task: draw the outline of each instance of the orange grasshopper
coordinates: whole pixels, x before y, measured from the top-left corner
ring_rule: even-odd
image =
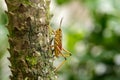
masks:
[[[62,47],[62,31],[61,26],[63,18],[62,18],[60,22],[60,26],[56,31],[52,30],[53,34],[55,35],[54,40],[54,45],[51,46],[54,48],[54,53],[56,57],[63,56],[65,60],[54,70],[56,71],[57,70],[65,63],[66,59],[67,56],[71,56],[71,52],[70,52]],[[62,51],[64,51],[68,54],[63,54]]]

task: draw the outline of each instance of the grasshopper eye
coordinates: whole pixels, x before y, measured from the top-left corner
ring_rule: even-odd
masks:
[[[61,29],[58,30],[61,31]]]

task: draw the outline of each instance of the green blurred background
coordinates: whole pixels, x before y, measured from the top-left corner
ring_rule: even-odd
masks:
[[[53,15],[53,17],[51,21],[51,26],[56,30],[59,26],[60,19],[63,17],[62,29],[63,31],[63,47],[70,51],[72,54],[72,56],[67,58],[67,62],[58,70],[59,77],[58,75],[58,80],[120,80],[120,5],[120,0],[50,0],[52,1],[50,7],[51,12]],[[2,60],[7,53],[6,52],[6,48],[8,47],[7,36],[8,32],[5,26],[7,23],[7,18],[4,12],[4,9],[0,8],[0,61],[1,59],[0,64],[4,63],[3,62]],[[2,75],[4,71],[0,66],[0,76],[1,80],[8,80],[7,76],[11,73],[7,74],[9,70],[4,73],[6,75]],[[1,8],[3,6],[1,5],[0,5]]]
[[[5,14],[5,10],[7,10],[6,4],[5,4],[4,0],[0,0],[0,80],[9,80],[8,77],[10,73],[10,69],[8,67],[9,63],[10,64],[8,60],[7,61],[7,56],[8,58],[9,54],[7,50],[8,46],[9,46],[8,39],[7,34],[8,36],[8,31],[6,27],[5,26],[7,25],[8,21],[7,15]]]

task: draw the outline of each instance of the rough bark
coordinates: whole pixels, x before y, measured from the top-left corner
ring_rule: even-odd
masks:
[[[8,49],[10,53],[10,57],[9,59],[11,63],[10,69],[11,69],[12,74],[10,77],[11,80],[54,80],[55,78],[55,76],[53,64],[53,58],[52,51],[49,46],[51,45],[50,42],[49,23],[49,18],[50,20],[49,13],[49,8],[50,0],[6,0],[6,1],[8,8],[8,12],[7,12],[9,19],[9,23],[7,27],[9,31],[10,35],[7,37],[9,37],[10,49]]]

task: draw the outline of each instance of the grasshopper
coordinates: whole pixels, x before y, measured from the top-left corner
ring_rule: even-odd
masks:
[[[55,70],[56,71],[64,64],[67,59],[66,58],[66,57],[71,56],[71,52],[70,52],[62,47],[62,31],[61,26],[63,18],[61,18],[60,25],[60,27],[56,30],[54,31],[53,29],[52,31],[55,36],[54,39],[54,45],[51,46],[54,47],[54,53],[56,57],[63,56],[65,60],[62,62],[61,63]],[[66,52],[68,54],[63,54],[62,51]]]

